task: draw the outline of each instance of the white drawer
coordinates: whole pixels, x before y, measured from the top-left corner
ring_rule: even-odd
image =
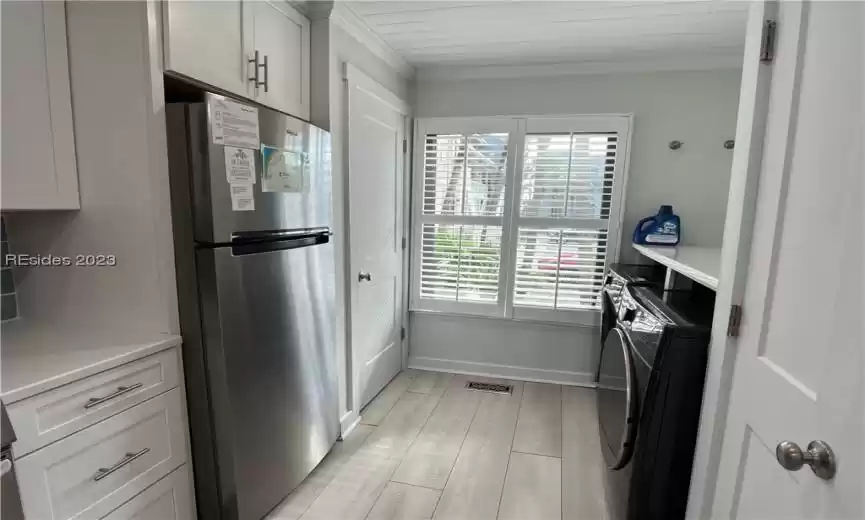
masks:
[[[21,496],[26,518],[33,520],[99,519],[115,509],[188,460],[182,389],[176,388],[28,455],[16,461]]]
[[[7,410],[18,439],[13,446],[17,458],[51,443],[177,386],[180,380],[179,348],[172,348],[59,387],[11,404]]]
[[[103,520],[194,520],[192,483],[188,464],[185,464],[144,491],[116,510],[103,517]]]

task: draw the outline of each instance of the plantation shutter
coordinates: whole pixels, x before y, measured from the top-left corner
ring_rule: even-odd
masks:
[[[596,324],[601,302],[600,293],[607,263],[617,255],[624,176],[625,151],[630,125],[629,116],[565,116],[561,117],[432,118],[418,120],[415,135],[413,201],[412,310],[470,314],[506,318]]]
[[[619,139],[616,134],[578,133],[561,133],[527,134],[525,138],[518,223],[513,301],[514,306],[562,310],[600,310],[600,293],[608,252],[608,231],[611,209]]]
[[[416,255],[418,292],[417,296],[423,307],[444,310],[476,308],[474,312],[495,314],[500,305],[502,238],[504,223],[509,132],[463,132],[459,133],[426,131],[423,135],[421,191],[420,195],[421,211],[416,213],[419,234],[414,235],[420,248]],[[488,306],[486,311],[476,309],[480,306]]]

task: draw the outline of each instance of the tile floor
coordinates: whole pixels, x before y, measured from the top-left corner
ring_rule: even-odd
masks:
[[[361,422],[345,440],[339,443],[310,476],[267,517],[272,520],[434,519],[509,520],[574,519],[597,520],[606,518],[603,488],[603,460],[599,450],[594,394],[592,389],[515,381],[512,396],[464,389],[468,376],[408,370],[398,375],[364,410]],[[505,381],[471,376],[472,380],[495,382]]]

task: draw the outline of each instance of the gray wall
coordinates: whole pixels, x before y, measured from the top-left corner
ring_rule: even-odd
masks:
[[[0,306],[0,321],[7,321],[18,317],[18,307],[12,268],[10,263],[6,263],[6,255],[10,253],[10,249],[7,240],[7,236],[5,220],[0,216],[0,244],[2,244],[2,266],[0,282]]]
[[[333,207],[336,266],[337,274],[342,276],[337,285],[336,296],[337,308],[345,311],[337,316],[336,328],[338,369],[340,373],[340,415],[351,411],[351,391],[347,383],[351,381],[351,317],[349,247],[348,197],[347,138],[347,114],[344,72],[345,63],[349,63],[383,85],[395,95],[409,102],[413,98],[412,83],[375,55],[338,25],[327,19],[313,21],[311,38],[315,45],[311,65],[312,90],[311,109],[311,122],[330,130],[332,138],[333,198]]]
[[[57,212],[16,212],[5,215],[9,239],[17,253],[74,257],[78,254],[115,254],[115,267],[95,267],[15,268],[20,315],[31,326],[71,327],[73,331],[88,327],[98,330],[112,330],[125,337],[139,334],[149,337],[161,333],[179,333],[167,164],[161,55],[148,38],[148,10],[159,6],[142,2],[69,2],[66,9],[70,74],[81,210]]]
[[[723,148],[723,142],[734,137],[739,94],[740,70],[726,70],[485,79],[421,81],[416,86],[415,113],[417,117],[514,115],[634,113],[621,252],[621,261],[638,259],[630,246],[632,230],[639,219],[655,213],[661,204],[672,204],[683,221],[683,242],[687,244],[721,246],[732,152]],[[410,349],[410,366],[447,368],[577,383],[584,375],[595,373],[599,347],[594,329],[533,323],[413,313]],[[667,148],[670,140],[683,140],[684,146],[676,152]]]
[[[485,318],[423,313],[411,313],[409,367],[507,377],[525,380],[534,380],[576,384],[592,382],[597,365],[599,352],[596,328]]]
[[[487,79],[433,82],[419,82],[416,91],[416,117],[563,114],[634,113],[634,118],[624,225],[622,253],[631,253],[630,238],[636,222],[641,218],[655,213],[661,204],[672,204],[683,223],[683,242],[687,244],[717,246],[721,244],[733,150],[723,149],[723,141],[734,138],[741,71],[729,70],[593,75],[507,79]],[[669,150],[668,143],[672,140],[684,141],[684,146],[677,151]]]

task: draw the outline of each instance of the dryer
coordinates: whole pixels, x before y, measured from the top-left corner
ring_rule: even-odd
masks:
[[[664,278],[665,268],[659,264],[624,264],[614,263],[608,268],[602,288],[602,324],[600,337],[602,346],[607,335],[614,325],[621,291],[627,285],[640,285],[662,287]]]
[[[625,285],[622,289],[614,326],[607,335],[601,358],[597,394],[600,442],[607,468],[606,494],[611,517],[615,520],[672,520],[684,518],[698,426],[710,335],[708,326],[685,317],[687,309],[678,310],[664,301],[662,293],[650,286]],[[688,298],[676,298],[684,306],[688,306]]]

